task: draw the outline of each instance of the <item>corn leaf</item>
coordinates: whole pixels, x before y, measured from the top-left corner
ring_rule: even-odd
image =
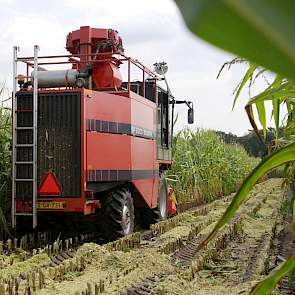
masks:
[[[264,144],[264,142],[259,132],[259,130],[256,124],[253,112],[253,109],[251,103],[250,105],[246,105],[245,109],[249,120],[252,127],[257,136],[260,143],[263,144]]]
[[[192,32],[209,43],[240,56],[286,77],[295,79],[295,36],[293,28],[295,27],[295,0],[289,0],[280,1],[274,0],[222,0],[218,1],[214,0],[175,0],[182,14],[187,25]]]
[[[280,101],[284,101],[295,97],[295,83],[293,82],[283,83],[280,87],[272,88],[268,88],[264,91],[250,99],[248,103],[248,105],[263,101],[275,99],[280,99]]]
[[[295,254],[293,254],[287,261],[283,263],[279,270],[274,273],[274,274],[267,277],[266,279],[259,283],[251,290],[250,295],[263,295],[270,294],[270,293],[275,287],[278,282],[286,275],[291,271],[295,269]]]
[[[278,139],[279,133],[280,116],[280,100],[278,98],[274,98],[272,101],[273,107],[273,114],[275,123],[276,133],[276,139]]]
[[[233,104],[232,109],[234,109],[237,99],[239,96],[241,91],[247,82],[252,77],[254,72],[257,67],[255,64],[251,64],[248,69],[241,82],[237,90],[234,100]]]
[[[263,101],[259,102],[256,103],[256,107],[258,114],[259,120],[262,126],[263,130],[264,138],[266,138],[266,130],[267,132],[266,125],[266,113],[265,106]]]
[[[209,241],[213,239],[220,229],[225,226],[228,222],[233,216],[247,196],[250,191],[258,180],[269,171],[283,164],[290,162],[295,161],[295,143],[291,143],[271,154],[260,162],[257,167],[253,170],[245,180],[234,197],[231,203],[221,218],[217,223],[212,231],[205,240],[201,243],[197,249],[197,251],[205,246]]]

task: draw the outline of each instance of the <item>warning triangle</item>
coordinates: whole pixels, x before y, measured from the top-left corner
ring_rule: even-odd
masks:
[[[41,195],[50,195],[57,196],[61,195],[62,190],[61,186],[58,181],[55,174],[51,172],[48,172],[44,177],[39,187],[38,192]]]

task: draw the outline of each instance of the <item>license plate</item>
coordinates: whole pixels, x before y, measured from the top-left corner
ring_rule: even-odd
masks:
[[[37,209],[65,209],[65,202],[37,202]]]

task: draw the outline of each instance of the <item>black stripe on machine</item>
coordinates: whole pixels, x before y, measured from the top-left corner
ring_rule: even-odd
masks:
[[[158,170],[87,170],[85,171],[86,181],[92,182],[101,181],[128,181],[140,179],[145,179],[156,178],[160,175]]]
[[[117,122],[107,121],[91,119],[86,119],[86,131],[93,131],[107,133],[120,134],[124,134],[150,139],[155,139],[155,133],[151,130],[146,129],[141,127],[126,123],[121,123]]]

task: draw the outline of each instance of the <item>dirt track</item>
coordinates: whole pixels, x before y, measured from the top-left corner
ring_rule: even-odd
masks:
[[[27,275],[25,280],[19,283],[19,294],[23,294],[24,290],[29,288],[39,294],[224,294],[247,294],[253,285],[275,266],[276,259],[274,255],[272,242],[273,238],[282,228],[281,222],[282,218],[278,211],[282,204],[285,192],[281,187],[282,181],[278,179],[272,179],[258,185],[254,188],[246,202],[233,219],[207,247],[204,251],[196,253],[195,249],[204,236],[212,229],[216,221],[222,214],[229,203],[230,197],[223,200],[218,200],[207,206],[180,214],[172,219],[153,226],[152,233],[143,236],[139,243],[138,237],[128,240],[123,240],[116,243],[102,246],[92,243],[88,243],[79,248],[74,257],[66,260],[58,266],[35,271],[33,275]],[[125,251],[111,250],[111,248],[123,249]],[[16,272],[11,268],[9,274]]]

